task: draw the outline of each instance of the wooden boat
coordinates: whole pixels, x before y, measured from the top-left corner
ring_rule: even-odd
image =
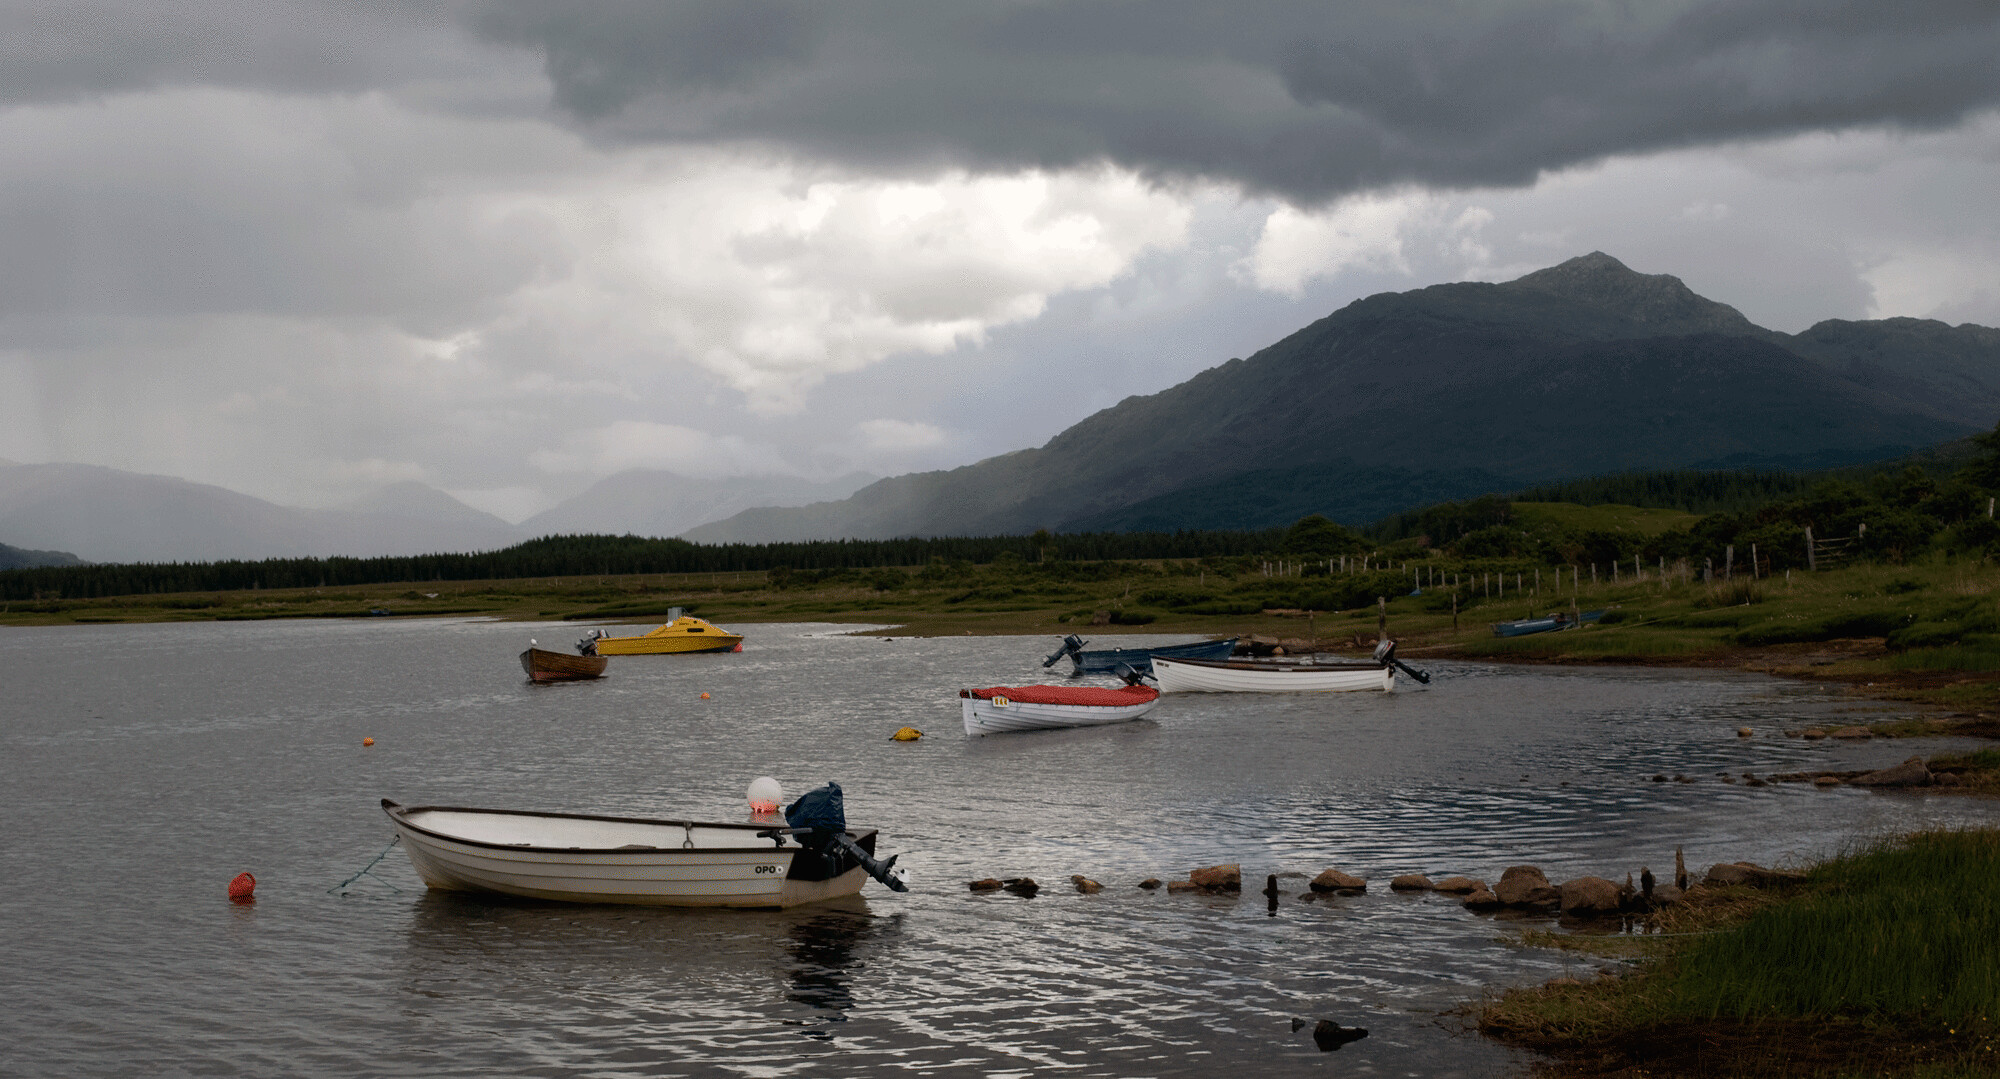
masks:
[[[671,611],[668,622],[643,635],[624,637],[598,635],[594,637],[595,649],[602,655],[677,654],[728,651],[740,651],[743,635],[731,633],[702,619],[680,613],[676,607]]]
[[[1320,663],[1289,661],[1210,661],[1155,659],[1153,670],[1162,692],[1319,692],[1372,690],[1393,691],[1396,680],[1396,668],[1385,663]]]
[[[962,717],[967,736],[1020,731],[1102,725],[1140,719],[1158,704],[1160,692],[1149,686],[1135,684],[1116,688],[1037,685],[960,690]]]
[[[1513,637],[1572,628],[1580,624],[1598,621],[1607,613],[1608,608],[1582,612],[1575,620],[1567,612],[1557,612],[1546,616],[1491,624],[1495,637]]]
[[[538,683],[593,679],[602,677],[608,664],[608,659],[600,655],[576,655],[540,649],[532,646],[520,654],[521,665],[531,680]]]
[[[1238,639],[1208,640],[1178,644],[1087,650],[1083,647],[1087,642],[1074,635],[1063,638],[1061,647],[1042,662],[1045,669],[1067,654],[1073,662],[1073,675],[1092,673],[1115,673],[1121,664],[1143,673],[1151,673],[1154,657],[1221,660],[1233,655]]]
[[[725,823],[431,806],[404,806],[385,797],[381,802],[415,869],[431,890],[484,892],[551,901],[693,907],[783,908],[857,894],[871,873],[897,890],[905,890],[889,862],[873,861],[876,830],[841,831],[817,844],[811,830],[773,822]]]

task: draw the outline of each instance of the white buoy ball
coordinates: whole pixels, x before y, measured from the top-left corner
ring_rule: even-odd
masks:
[[[762,814],[775,813],[783,800],[782,786],[775,778],[767,776],[759,776],[748,785],[747,798],[751,812]]]

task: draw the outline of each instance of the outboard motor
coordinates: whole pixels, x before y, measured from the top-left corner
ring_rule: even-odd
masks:
[[[1112,673],[1121,679],[1127,687],[1142,685],[1151,675],[1147,672],[1140,671],[1125,663],[1119,662],[1115,667]]]
[[[593,630],[577,641],[576,646],[579,655],[588,656],[593,656],[597,654],[596,642],[602,634],[602,630]]]
[[[1385,638],[1377,642],[1373,655],[1374,661],[1386,667],[1391,666],[1406,673],[1420,684],[1429,684],[1431,679],[1428,673],[1411,667],[1399,660],[1394,655],[1396,644],[1392,639]]]
[[[1041,663],[1044,668],[1050,667],[1065,655],[1069,655],[1080,668],[1081,662],[1081,653],[1086,642],[1076,635],[1072,634],[1063,638],[1061,646]]]
[[[897,892],[907,892],[907,872],[892,869],[898,856],[894,855],[880,862],[847,835],[842,791],[837,782],[830,782],[824,786],[807,792],[785,810],[788,829],[804,846],[830,858],[846,858],[859,865],[882,884]]]

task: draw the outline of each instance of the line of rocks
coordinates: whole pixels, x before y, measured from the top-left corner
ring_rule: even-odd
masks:
[[[1422,874],[1402,874],[1391,879],[1390,890],[1403,893],[1428,891],[1458,897],[1465,908],[1479,912],[1506,910],[1585,917],[1649,912],[1683,900],[1691,881],[1681,852],[1676,850],[1673,882],[1657,881],[1649,867],[1642,866],[1636,882],[1629,872],[1623,885],[1601,877],[1585,876],[1553,884],[1539,867],[1528,865],[1509,866],[1490,889],[1484,880],[1458,875],[1434,881]],[[1136,887],[1150,891],[1164,887],[1169,894],[1191,893],[1229,895],[1242,893],[1241,864],[1231,863],[1193,869],[1184,880],[1143,879]],[[1713,886],[1771,887],[1804,880],[1803,874],[1743,861],[1711,865],[1701,883]],[[1367,893],[1367,879],[1330,867],[1309,880],[1300,900],[1308,902],[1331,896],[1355,896]],[[1004,891],[1030,898],[1039,892],[1039,885],[1031,878],[990,878],[969,882],[974,893]],[[1103,884],[1080,874],[1070,878],[1078,894],[1094,894],[1103,890]],[[1303,873],[1270,874],[1263,892],[1275,904],[1280,876],[1304,878]]]

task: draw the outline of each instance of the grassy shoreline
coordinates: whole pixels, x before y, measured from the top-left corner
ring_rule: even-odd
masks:
[[[1488,1036],[1548,1055],[1542,1074],[1567,1077],[1714,1076],[1740,1077],[1889,1076],[1931,1079],[2000,1074],[2000,829],[1922,832],[1821,863],[1799,883],[1774,890],[1698,885],[1680,902],[1655,915],[1656,936],[1594,938],[1537,934],[1528,941],[1629,960],[1637,953],[1637,968],[1614,969],[1592,981],[1569,979],[1506,992],[1478,1009],[1478,1026]]]
[[[1908,565],[1870,565],[1769,579],[1702,582],[1673,575],[1599,582],[1437,566],[1416,570],[1431,586],[1412,596],[1410,569],[1344,575],[1321,564],[1211,559],[1039,564],[1018,561],[802,574],[756,572],[619,575],[185,593],[0,603],[0,626],[307,618],[470,616],[623,625],[656,625],[671,606],[685,606],[717,622],[838,622],[892,626],[896,635],[1082,634],[1093,639],[1128,632],[1261,636],[1302,648],[1360,655],[1370,649],[1383,616],[1404,657],[1432,656],[1497,662],[1720,667],[1847,684],[1862,694],[1966,711],[2000,710],[2000,573],[1982,561],[1941,559]],[[1608,609],[1603,623],[1520,638],[1494,638],[1489,624],[1551,611]],[[1282,606],[1298,589],[1337,589],[1351,596],[1381,593],[1386,607],[1363,601],[1346,611],[1312,611]]]

